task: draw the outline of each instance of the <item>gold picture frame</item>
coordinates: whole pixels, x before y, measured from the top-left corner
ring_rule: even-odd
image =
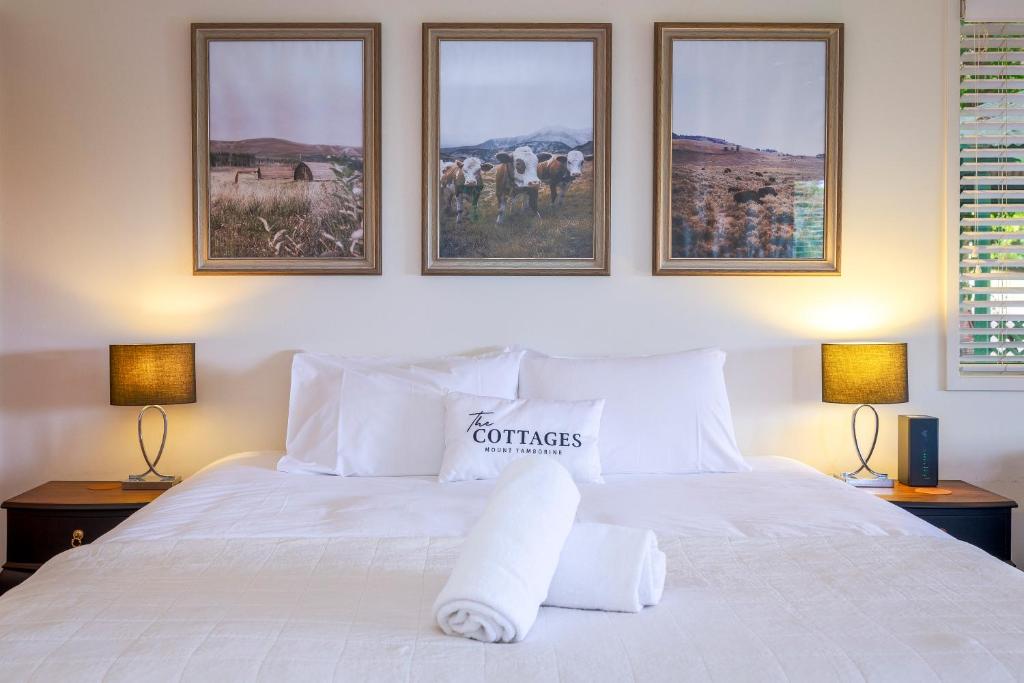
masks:
[[[836,275],[840,274],[841,236],[840,221],[842,130],[843,24],[656,23],[654,29],[654,169],[653,274],[658,275]],[[753,89],[773,97],[781,91],[810,106],[784,102],[776,117],[796,113],[807,119],[807,113],[821,105],[823,116],[797,131],[798,120],[788,124],[790,135],[768,134],[763,124],[733,116],[738,108],[717,112],[729,98],[753,97],[735,82],[714,90],[704,111],[693,108],[702,105],[685,102],[673,112],[675,78],[688,84],[690,92],[702,93],[700,82],[713,84],[724,73],[742,73],[741,65],[754,63],[765,71]],[[811,68],[814,82],[823,84],[819,102],[817,92],[800,92],[794,81]],[[775,50],[794,67],[767,72],[765,56]],[[742,109],[752,117],[772,115],[772,109],[761,101]],[[748,140],[732,140],[716,134],[716,130],[732,130]],[[769,142],[781,139],[795,149],[771,148]],[[784,84],[774,92],[767,91],[773,78]],[[673,73],[677,57],[688,69]]]
[[[611,83],[611,25],[590,23],[447,23],[422,26],[422,92],[423,122],[422,273],[426,275],[609,275]],[[567,94],[559,111],[557,100],[545,94],[578,90],[591,93],[591,104]],[[442,164],[462,175],[461,182],[443,173]],[[511,106],[502,106],[486,93],[495,93]],[[549,59],[548,69],[535,68],[540,59]],[[525,164],[516,156],[525,146]],[[516,76],[502,81],[501,72]],[[535,165],[538,174],[527,179]]]
[[[375,275],[381,274],[381,148],[380,23],[207,23],[191,25],[193,136],[193,274],[292,274]],[[217,48],[211,77],[211,44]]]

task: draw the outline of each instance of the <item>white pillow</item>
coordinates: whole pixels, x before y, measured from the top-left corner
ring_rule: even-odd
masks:
[[[385,476],[432,475],[439,472],[444,451],[444,388],[432,382],[380,373],[365,373],[351,370],[346,372],[342,383],[337,452],[337,473],[344,476]]]
[[[339,463],[339,429],[342,387],[347,371],[407,379],[421,386],[514,398],[517,391],[518,371],[523,352],[505,350],[476,356],[459,356],[420,361],[404,361],[393,358],[351,358],[315,353],[297,353],[293,360],[286,447],[287,455],[278,462],[278,470],[340,474],[344,468]],[[436,454],[436,464],[431,471],[423,472],[415,456],[410,456],[409,468],[404,469],[392,460],[384,469],[405,474],[437,474],[440,466],[440,449]],[[374,468],[365,468],[361,473],[371,476],[379,476]]]
[[[604,398],[606,402],[600,433],[602,470],[604,474],[621,473],[677,473],[746,471],[750,469],[737,448],[723,371],[726,354],[719,349],[704,349],[650,357],[580,359],[548,357],[530,353],[521,363],[519,397],[565,400]]]
[[[444,456],[439,476],[441,482],[497,478],[509,463],[529,455],[549,456],[565,467],[577,482],[601,482],[601,462],[597,446],[604,400],[570,401],[552,401],[537,399],[513,400],[451,392],[444,399]]]

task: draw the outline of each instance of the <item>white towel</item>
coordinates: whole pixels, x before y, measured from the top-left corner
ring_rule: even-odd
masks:
[[[645,606],[657,604],[661,598],[664,586],[666,570],[666,556],[658,547],[657,539],[653,531],[599,523],[579,523],[573,527],[562,551],[557,569],[544,604],[549,606],[627,612],[639,612]]]
[[[449,579],[434,603],[434,615],[445,634],[462,636],[485,642],[517,642],[524,638],[534,623],[558,565],[560,554],[572,527],[580,496],[567,470],[552,458],[541,456],[528,456],[513,462],[505,468],[481,517],[468,534]]]

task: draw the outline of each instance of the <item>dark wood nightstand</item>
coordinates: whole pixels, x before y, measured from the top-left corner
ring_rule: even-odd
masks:
[[[910,512],[916,516],[942,529],[956,538],[976,546],[1004,561],[1011,562],[1011,510],[1017,506],[1017,502],[960,480],[941,480],[937,488],[951,490],[952,493],[943,495],[924,492],[929,489],[904,486],[897,482],[893,489],[876,489],[876,495]]]
[[[119,482],[101,481],[51,481],[5,501],[1,507],[7,510],[7,559],[0,574],[0,595],[27,578],[54,555],[73,547],[91,542],[149,503],[163,492],[158,490],[122,490]]]

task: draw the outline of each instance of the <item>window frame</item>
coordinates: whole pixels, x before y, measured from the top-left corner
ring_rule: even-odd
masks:
[[[945,122],[943,136],[945,189],[943,207],[943,218],[946,230],[943,278],[945,297],[946,359],[946,390],[1003,391],[1024,391],[1024,374],[964,374],[960,372],[959,351],[960,322],[959,318],[960,300],[959,283],[960,215],[960,162],[959,155],[960,133],[960,52],[962,4],[960,0],[947,0],[943,52],[944,100]]]

